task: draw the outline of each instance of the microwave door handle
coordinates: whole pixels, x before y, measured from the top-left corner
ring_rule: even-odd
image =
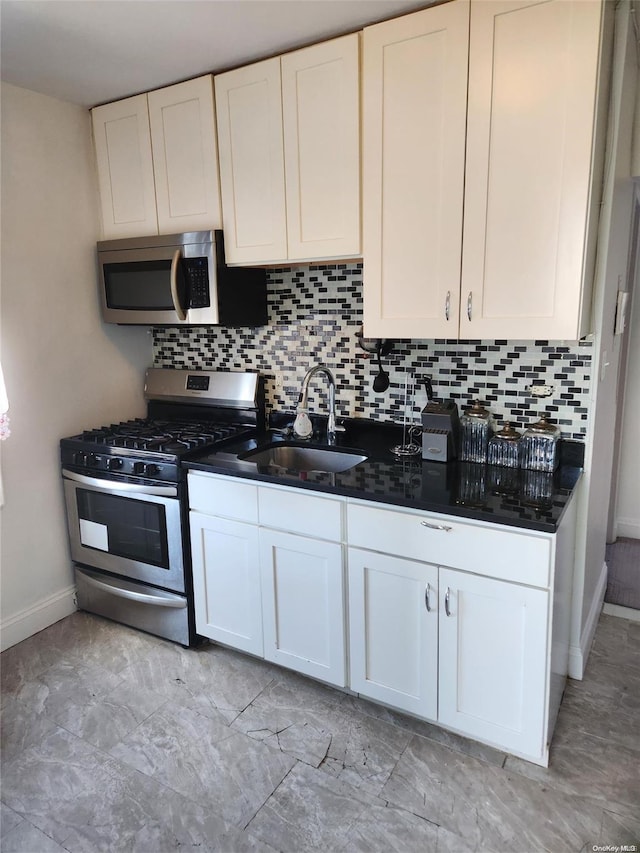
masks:
[[[175,311],[179,320],[183,322],[186,318],[186,311],[180,303],[178,291],[178,268],[182,255],[182,249],[178,247],[175,251],[172,259],[170,277],[171,295]]]

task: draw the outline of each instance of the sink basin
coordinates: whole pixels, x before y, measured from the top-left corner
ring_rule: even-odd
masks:
[[[276,445],[266,448],[259,448],[246,454],[242,458],[259,466],[274,466],[294,470],[300,472],[310,472],[337,473],[346,471],[369,458],[365,455],[331,449],[304,447],[288,445]]]

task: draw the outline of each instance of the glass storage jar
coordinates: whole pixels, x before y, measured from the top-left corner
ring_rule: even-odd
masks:
[[[481,463],[486,462],[488,443],[493,433],[494,421],[491,412],[482,406],[480,402],[476,401],[471,408],[466,410],[460,419],[461,441],[461,450],[460,457],[462,461]]]
[[[522,434],[513,427],[510,422],[506,422],[504,428],[498,431],[490,438],[488,446],[488,455],[487,460],[489,464],[514,468],[518,468],[520,464],[520,450]]]
[[[522,447],[521,464],[523,468],[538,471],[553,472],[559,463],[558,452],[558,443],[560,435],[560,429],[543,416],[540,420],[533,424],[526,430],[522,439]]]

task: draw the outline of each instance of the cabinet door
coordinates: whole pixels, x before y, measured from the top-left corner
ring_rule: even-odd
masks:
[[[359,35],[356,33],[284,55],[281,59],[288,239],[288,256],[290,260],[345,257],[353,257],[360,254]]]
[[[583,263],[590,191],[594,114],[600,32],[601,3],[586,0],[486,0],[472,4],[471,20],[463,272],[460,336],[495,339],[576,339],[581,333]]]
[[[92,120],[102,215],[103,235],[104,239],[157,234],[158,230],[151,145],[147,101],[145,94],[92,109]]]
[[[280,61],[277,57],[266,61],[232,71],[215,77],[215,87],[223,217],[226,257],[229,263],[255,263],[287,260],[287,247]]]
[[[458,329],[464,176],[469,0],[454,1],[364,29],[363,41],[363,199],[364,329],[368,337],[414,338],[457,337]]]
[[[548,596],[546,591],[441,568],[439,577],[440,611],[439,634],[439,721],[457,730],[517,753],[540,758],[543,753],[545,710],[548,701],[546,683]]]
[[[256,526],[191,512],[190,520],[196,627],[198,634],[241,650],[262,656],[263,652],[258,530]]]
[[[437,716],[438,582],[437,567],[357,549],[349,549],[349,622],[350,644],[350,688],[359,693],[417,715],[435,720]]]
[[[266,659],[341,687],[346,685],[343,571],[341,545],[273,531],[262,527],[260,534],[264,640],[264,655]]]
[[[221,228],[220,193],[219,187],[212,76],[208,75],[148,93],[149,113],[155,175],[159,233],[179,233],[187,231]]]

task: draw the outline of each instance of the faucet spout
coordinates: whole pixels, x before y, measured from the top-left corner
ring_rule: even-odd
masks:
[[[328,406],[329,410],[327,425],[327,436],[329,443],[334,443],[337,431],[335,409],[335,379],[332,373],[326,365],[320,364],[309,369],[304,377],[297,407],[297,412],[293,427],[293,432],[299,438],[311,438],[312,428],[308,416],[308,390],[310,382],[314,375],[321,373],[327,377],[329,384]]]

